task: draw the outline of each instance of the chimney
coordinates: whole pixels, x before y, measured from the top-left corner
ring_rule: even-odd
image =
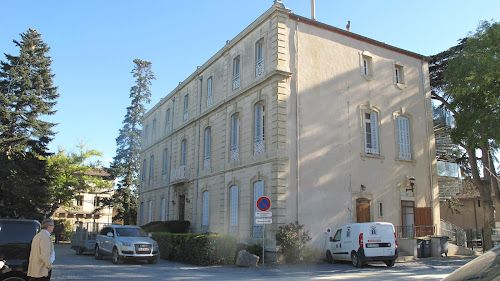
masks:
[[[350,21],[348,21],[348,24],[346,25],[346,29],[349,33],[350,31]]]
[[[312,20],[316,20],[315,17],[315,0],[311,0],[311,18]]]

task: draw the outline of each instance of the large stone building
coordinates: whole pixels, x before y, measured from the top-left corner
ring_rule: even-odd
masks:
[[[326,227],[337,227],[350,222],[387,221],[397,226],[400,235],[415,236],[415,226],[431,226],[439,223],[439,194],[437,186],[433,127],[427,59],[423,56],[404,50],[294,14],[278,1],[144,115],[143,126],[141,186],[139,192],[139,224],[162,220],[190,220],[193,232],[212,232],[234,235],[243,243],[261,243],[263,226],[255,223],[256,199],[264,195],[271,199],[272,224],[265,227],[267,246],[272,248],[277,227],[297,220],[312,232],[314,247],[323,248]]]

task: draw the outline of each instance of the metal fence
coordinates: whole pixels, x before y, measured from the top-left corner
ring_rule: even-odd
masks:
[[[440,229],[441,227],[440,231],[442,236],[447,236],[449,237],[449,241],[454,244],[460,246],[467,247],[467,233],[461,228],[455,225],[450,223],[443,220],[441,220]]]

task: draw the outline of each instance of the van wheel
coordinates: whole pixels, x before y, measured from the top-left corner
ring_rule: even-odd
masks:
[[[391,267],[395,265],[395,260],[390,260],[392,261],[385,261],[385,264],[388,266],[386,267]]]
[[[95,247],[95,259],[98,260],[102,260],[103,258],[103,256],[99,249],[99,247],[97,244]]]
[[[120,264],[122,260],[120,256],[116,247],[114,249],[113,247],[112,256],[112,262],[115,264]]]
[[[359,258],[360,257],[356,254],[358,253],[353,252],[351,255],[351,257],[352,265],[356,267],[360,268],[364,265],[363,264]]]
[[[335,263],[335,261],[332,256],[331,252],[328,250],[326,253],[326,259],[327,263]]]

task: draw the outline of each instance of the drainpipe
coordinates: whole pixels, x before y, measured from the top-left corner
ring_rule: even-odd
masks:
[[[299,61],[299,31],[298,29],[299,19],[297,16],[296,29],[295,31],[296,35],[296,59],[295,63],[296,65],[295,69],[296,79],[296,146],[297,162],[296,167],[297,171],[296,176],[297,191],[296,202],[297,206],[296,207],[296,221],[299,221],[300,207],[300,147],[300,136],[299,121],[300,117],[299,112],[299,81],[298,77]]]
[[[198,121],[198,143],[197,145],[196,174],[195,190],[194,197],[194,205],[193,232],[196,233],[197,224],[198,208],[197,199],[198,199],[199,177],[199,168],[200,148],[200,144],[201,138],[200,134],[201,130],[201,118],[199,118]],[[199,116],[201,116],[202,100],[202,87],[203,77],[201,74],[199,77],[200,86],[199,89]]]
[[[168,191],[167,210],[167,221],[169,220],[170,212],[171,191],[171,186],[170,181],[172,169],[171,167],[172,161],[172,151],[173,143],[172,145],[173,139],[173,133],[171,136],[170,147],[169,164],[168,169],[169,167],[168,178]],[[172,110],[171,127],[171,131],[173,131],[174,118],[175,114],[175,97],[173,97],[172,100],[173,104],[172,105]]]

